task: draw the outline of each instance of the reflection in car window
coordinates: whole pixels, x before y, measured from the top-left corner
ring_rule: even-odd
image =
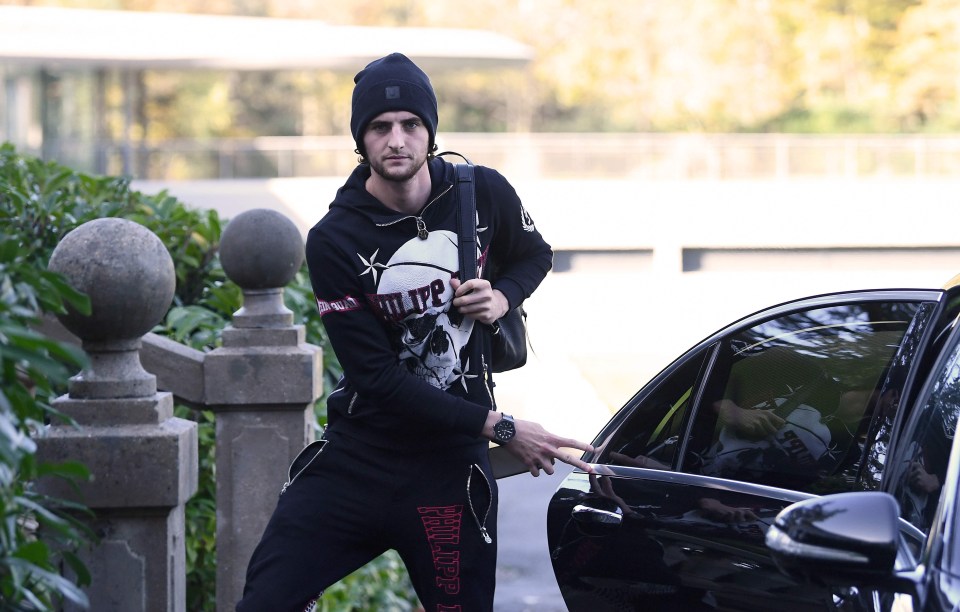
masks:
[[[675,460],[679,440],[691,400],[691,395],[698,375],[708,351],[704,350],[690,358],[662,381],[646,396],[641,399],[640,403],[607,446],[609,453],[600,459],[601,463],[656,469],[671,469]]]
[[[878,406],[879,392],[919,304],[878,302],[839,305],[794,313],[765,322],[731,336],[724,342],[697,412],[684,470],[711,476],[736,479],[814,493],[850,490],[856,480],[872,415]]]
[[[884,381],[878,389],[876,395],[876,407],[864,444],[866,451],[857,488],[863,490],[880,490],[895,420],[899,411],[901,398],[908,373],[913,366],[920,347],[920,340],[932,318],[935,303],[925,303],[920,305],[888,372]]]
[[[903,460],[896,465],[892,478],[896,485],[894,494],[900,504],[901,516],[925,533],[929,532],[940,496],[953,439],[955,435],[960,407],[960,345],[953,350],[945,366],[937,373],[929,397],[905,434]]]

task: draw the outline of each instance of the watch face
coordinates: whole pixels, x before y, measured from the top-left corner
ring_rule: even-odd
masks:
[[[494,425],[494,433],[498,441],[508,441],[514,437],[515,433],[515,426],[512,419],[503,418]]]

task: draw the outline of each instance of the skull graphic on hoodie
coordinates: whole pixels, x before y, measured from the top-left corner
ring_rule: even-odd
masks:
[[[380,315],[393,320],[399,333],[399,360],[414,374],[438,388],[445,390],[459,382],[465,386],[467,378],[472,378],[476,373],[469,371],[470,363],[461,363],[461,353],[473,330],[474,320],[460,315],[452,305],[454,293],[449,281],[459,268],[456,232],[445,231],[431,231],[426,239],[413,238],[400,247],[380,270],[376,296],[372,296]]]

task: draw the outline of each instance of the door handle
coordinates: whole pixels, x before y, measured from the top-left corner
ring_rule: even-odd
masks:
[[[622,523],[622,510],[618,508],[614,511],[610,511],[596,508],[583,504],[578,504],[573,508],[572,513],[573,518],[579,521],[593,524],[618,525]]]

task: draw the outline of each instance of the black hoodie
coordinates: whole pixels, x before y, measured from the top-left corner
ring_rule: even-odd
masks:
[[[418,215],[407,215],[388,208],[364,189],[370,166],[359,165],[338,192],[326,215],[308,232],[306,257],[321,318],[345,374],[327,401],[329,429],[387,449],[412,450],[486,443],[480,436],[488,411],[495,406],[490,369],[490,328],[460,315],[452,307],[451,277],[459,277],[457,249],[457,204],[453,165],[439,158],[428,161],[432,186],[430,198]],[[476,169],[476,190],[479,276],[487,279],[491,269],[497,270],[493,286],[504,294],[512,309],[530,296],[552,266],[552,250],[537,230],[511,185],[496,171],[479,165]]]

